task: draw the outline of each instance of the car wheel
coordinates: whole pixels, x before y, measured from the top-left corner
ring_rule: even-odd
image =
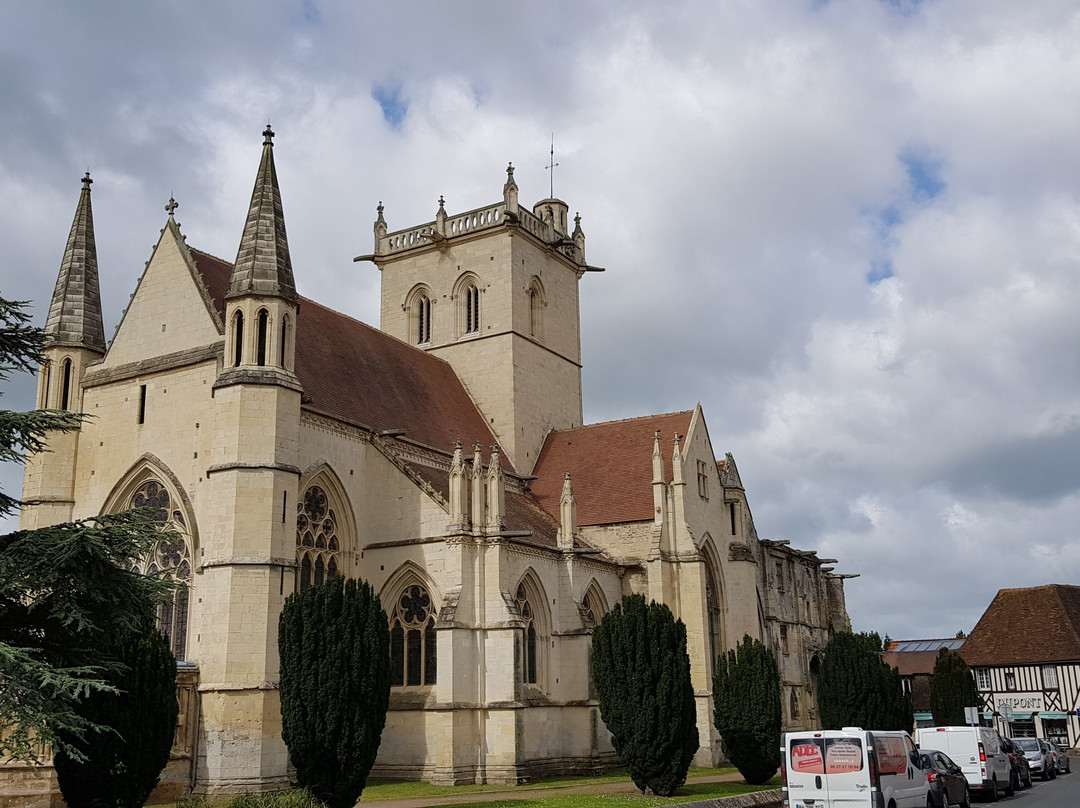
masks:
[[[1046,781],[1050,779],[1049,771],[1044,767],[1040,774],[1040,779]]]
[[[949,800],[949,796],[947,791],[943,789],[942,793],[942,797],[941,808],[951,808],[951,804]]]
[[[927,808],[935,808],[935,805],[933,801],[932,793],[928,792],[927,797],[927,803],[926,801]],[[947,801],[943,803],[942,808],[948,808]]]
[[[992,802],[996,802],[999,798],[998,791],[998,787],[996,778],[993,778],[991,784],[991,789],[988,795],[988,801]]]
[[[1026,776],[1025,787],[1028,788],[1033,787],[1033,778],[1029,769]]]
[[[971,808],[971,801],[970,792],[967,786],[965,784],[962,801],[960,803],[960,808]]]
[[[1048,767],[1050,779],[1055,779],[1057,775],[1057,771],[1056,764],[1052,764]]]
[[[1014,786],[1014,778],[1011,772],[1008,784],[1004,790],[1004,792],[1007,797],[1012,797],[1015,791],[1018,786]]]

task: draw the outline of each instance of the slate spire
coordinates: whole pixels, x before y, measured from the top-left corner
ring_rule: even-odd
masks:
[[[295,302],[297,297],[288,246],[281,199],[273,156],[273,132],[268,124],[263,133],[264,137],[262,156],[251,199],[249,210],[232,275],[228,298],[246,295],[277,296]]]
[[[90,188],[92,181],[88,171],[83,178],[80,198],[69,235],[48,314],[45,330],[50,339],[50,346],[62,345],[86,348],[103,354],[106,350],[101,307]]]

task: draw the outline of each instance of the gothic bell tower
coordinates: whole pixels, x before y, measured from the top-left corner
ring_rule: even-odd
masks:
[[[83,178],[79,202],[67,241],[45,327],[47,339],[44,351],[45,361],[39,370],[37,408],[79,412],[82,408],[81,382],[87,366],[101,358],[106,350],[101,309],[91,195],[91,180],[88,171]],[[72,518],[77,451],[80,429],[69,432],[50,434],[47,439],[48,450],[28,458],[24,472],[23,499],[36,503],[22,509],[20,529],[32,529],[68,521]]]

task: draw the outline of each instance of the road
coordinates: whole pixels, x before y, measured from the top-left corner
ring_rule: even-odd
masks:
[[[1053,780],[1045,782],[1036,780],[1032,789],[1020,789],[1010,798],[1001,798],[1002,808],[1072,808],[1080,807],[1080,772],[1074,768],[1074,773],[1059,776]]]

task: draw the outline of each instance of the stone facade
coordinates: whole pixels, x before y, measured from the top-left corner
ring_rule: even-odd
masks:
[[[113,339],[103,353],[87,330],[49,348],[52,371],[42,370],[39,405],[60,406],[58,367],[69,359],[66,404],[94,417],[27,465],[23,496],[42,501],[21,514],[24,528],[138,506],[157,507],[185,538],[143,562],[189,584],[160,618],[188,672],[185,735],[175,754],[194,793],[211,795],[277,788],[288,779],[278,700],[277,617],[288,594],[336,574],[363,577],[378,591],[390,622],[395,683],[375,774],[444,783],[515,782],[547,773],[594,770],[615,760],[589,678],[591,627],[626,594],[636,591],[668,604],[687,627],[702,742],[696,763],[714,765],[722,755],[712,723],[711,683],[713,659],[749,634],[777,649],[793,710],[784,716],[792,726],[805,727],[812,717],[814,661],[832,631],[848,628],[841,577],[813,554],[759,539],[733,458],[716,459],[702,409],[582,426],[578,284],[589,272],[580,220],[570,230],[565,202],[543,199],[531,212],[518,204],[512,168],[497,204],[452,216],[441,205],[433,222],[390,233],[380,205],[371,260],[382,272],[381,331],[296,295],[268,128],[249,216],[235,265],[188,247],[170,203],[166,224]],[[90,221],[87,183],[73,231]],[[71,259],[86,271],[87,247]]]

